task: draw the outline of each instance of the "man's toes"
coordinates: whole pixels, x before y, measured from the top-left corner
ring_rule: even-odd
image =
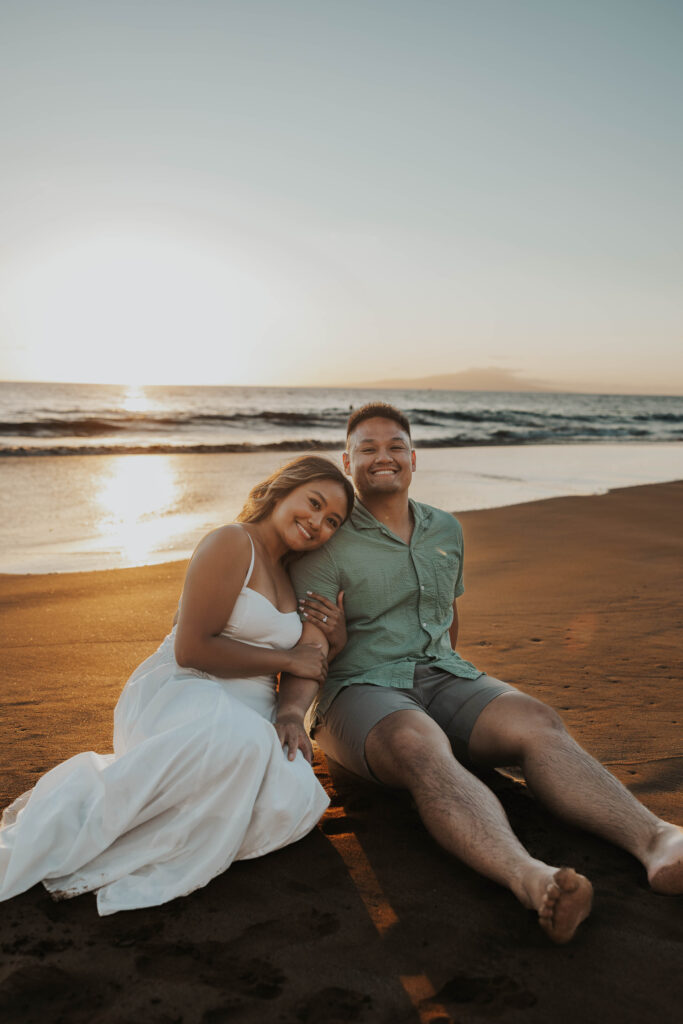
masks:
[[[544,894],[541,906],[538,911],[539,917],[551,917],[554,911],[554,908],[560,895],[560,889],[553,880],[548,885]]]
[[[579,925],[590,913],[593,892],[590,882],[570,868],[562,868],[555,872],[553,883],[548,887],[542,906],[539,911],[539,923],[554,943],[564,943],[570,941]]]

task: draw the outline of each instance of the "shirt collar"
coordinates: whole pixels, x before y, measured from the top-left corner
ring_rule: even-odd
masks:
[[[357,497],[356,497],[350,519],[355,529],[361,530],[366,529],[386,530],[383,524],[372,515]],[[410,498],[409,503],[413,513],[415,527],[422,527],[426,525],[431,517],[431,510],[428,506],[424,506]]]

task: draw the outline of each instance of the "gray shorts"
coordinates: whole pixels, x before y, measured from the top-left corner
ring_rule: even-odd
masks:
[[[410,710],[425,713],[440,726],[449,739],[455,756],[461,762],[467,764],[469,738],[478,716],[487,704],[501,694],[516,690],[513,686],[484,674],[475,679],[462,678],[428,665],[418,665],[415,670],[412,688],[398,688],[372,684],[353,684],[341,690],[325,713],[319,716],[313,735],[325,754],[350,771],[364,778],[377,782],[365,758],[365,745],[368,734],[382,719],[399,710]]]

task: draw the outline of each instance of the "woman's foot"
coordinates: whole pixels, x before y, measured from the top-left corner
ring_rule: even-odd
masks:
[[[673,824],[662,822],[644,861],[648,874],[648,878],[651,888],[656,892],[668,895],[674,895],[683,894],[683,829]]]
[[[563,944],[571,940],[581,922],[587,918],[591,911],[593,896],[593,888],[589,880],[570,867],[554,868],[536,861],[538,865],[527,878],[519,897],[524,904],[538,913],[539,924],[553,942]]]

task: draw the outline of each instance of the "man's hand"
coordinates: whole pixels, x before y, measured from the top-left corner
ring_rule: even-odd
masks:
[[[315,592],[307,591],[306,596],[299,599],[299,609],[303,614],[304,620],[309,621],[323,632],[329,644],[329,650],[328,657],[330,661],[340,652],[347,642],[346,622],[344,608],[344,591],[340,591],[337,598],[336,604]]]
[[[301,749],[304,757],[311,765],[313,756],[312,745],[304,727],[303,719],[293,714],[288,714],[278,718],[275,724],[276,731],[283,747],[288,746],[288,761],[294,761],[297,749]]]

